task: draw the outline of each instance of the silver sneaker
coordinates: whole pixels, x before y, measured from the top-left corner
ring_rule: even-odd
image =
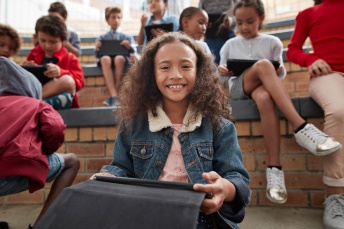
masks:
[[[326,229],[344,229],[344,196],[339,194],[334,194],[336,195],[331,195],[325,199],[325,207],[323,219],[324,225]]]
[[[338,142],[321,131],[312,124],[307,124],[306,126],[295,134],[294,135],[296,140],[299,145],[305,148],[313,154],[317,156],[322,156],[327,155],[334,152],[342,147],[342,145]]]
[[[267,198],[272,202],[282,204],[286,202],[287,198],[287,191],[285,186],[284,173],[283,171],[273,167],[274,168],[267,168],[266,171],[267,186],[266,193]]]

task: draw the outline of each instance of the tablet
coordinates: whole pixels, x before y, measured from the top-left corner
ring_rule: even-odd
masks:
[[[101,181],[123,184],[133,185],[144,186],[161,188],[174,189],[189,190],[194,191],[192,183],[177,182],[165,181],[154,180],[140,179],[134,178],[120,177],[106,176],[102,176],[96,175],[94,180]]]
[[[228,59],[227,62],[227,66],[228,70],[233,71],[234,75],[235,76],[239,76],[248,68],[258,61],[258,60],[239,59]],[[271,61],[273,65],[276,70],[279,68],[280,64],[278,61]]]
[[[50,78],[44,75],[44,73],[47,69],[48,68],[44,65],[35,65],[33,66],[20,66],[25,69],[31,73],[40,81],[43,86],[45,84],[54,78]]]
[[[145,30],[147,39],[147,43],[148,42],[154,38],[153,34],[151,33],[151,29],[161,29],[167,32],[172,32],[173,30],[173,23],[164,23],[162,24],[158,24],[145,26]]]
[[[106,56],[104,55],[110,56],[114,56],[119,55],[128,56],[130,51],[123,46],[119,44],[123,41],[121,40],[101,40],[102,45],[101,46],[99,50],[97,52],[98,56]]]

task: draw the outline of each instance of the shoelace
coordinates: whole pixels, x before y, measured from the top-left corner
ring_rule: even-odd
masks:
[[[308,128],[304,130],[302,130],[302,134],[303,133],[309,138],[317,143],[325,142],[324,141],[324,137],[325,139],[326,135],[324,135],[324,133],[319,130],[314,126],[310,124],[306,127]],[[313,134],[310,134],[311,133]]]
[[[332,203],[331,210],[331,214],[333,218],[337,216],[339,216],[344,217],[344,196],[340,195],[341,196],[335,196],[331,198],[328,198],[330,199],[325,201],[327,202],[331,201]]]
[[[278,170],[271,170],[270,174],[271,176],[269,178],[269,183],[270,185],[268,186],[280,189],[284,189],[283,186],[284,186],[282,176],[282,172]]]

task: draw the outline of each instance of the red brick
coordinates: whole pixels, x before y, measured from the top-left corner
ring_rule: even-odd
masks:
[[[93,135],[93,128],[89,127],[80,127],[79,132],[79,139],[81,142],[88,141],[92,141]]]
[[[256,190],[252,190],[251,194],[250,203],[249,201],[249,206],[256,206],[258,203],[258,195]]]
[[[239,144],[244,155],[245,154],[266,154],[265,143],[263,138],[239,138]]]
[[[103,159],[88,159],[86,162],[86,172],[91,172],[96,173],[101,169],[103,165],[109,165],[111,163],[112,159],[110,158],[105,159],[105,158]]]
[[[307,192],[299,191],[292,191],[288,190],[288,197],[287,202],[282,206],[297,207],[305,207],[309,206],[308,195],[308,193]],[[259,192],[258,190],[259,199],[259,203],[257,203],[261,206],[281,206],[280,204],[276,204],[267,199],[265,190],[260,190]]]
[[[251,155],[244,155],[243,157],[244,167],[249,171],[254,171],[256,169],[255,162],[255,156]]]
[[[240,136],[249,136],[251,135],[250,128],[250,122],[246,121],[247,122],[243,121],[236,121],[235,125],[236,127],[237,135]]]
[[[94,141],[107,140],[107,128],[105,127],[94,127],[93,130],[93,139]]]
[[[107,143],[106,146],[106,157],[112,157],[113,155],[114,143]]]
[[[65,141],[77,141],[78,139],[78,128],[72,128],[70,127],[66,129],[65,134]]]
[[[326,187],[325,186],[322,181],[322,173],[315,173],[317,174],[311,173],[305,173],[305,171],[303,172],[302,172],[285,173],[285,177],[286,185],[289,188],[308,189],[323,189]]]
[[[310,171],[322,171],[323,169],[323,159],[322,157],[314,156],[313,154],[309,153],[306,156],[307,166],[307,170]]]
[[[68,144],[67,145],[67,151],[75,153],[77,156],[81,157],[100,156],[104,156],[105,154],[105,148],[104,144],[100,143],[83,143],[85,144],[77,143],[70,143]]]
[[[312,191],[310,195],[311,203],[311,207],[322,208],[324,207],[324,202],[326,198],[326,192],[324,191]]]

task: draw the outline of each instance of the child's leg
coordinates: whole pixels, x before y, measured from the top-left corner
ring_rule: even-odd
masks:
[[[114,97],[117,96],[117,92],[115,88],[115,85],[114,74],[112,70],[112,60],[110,56],[102,56],[100,60],[101,65],[103,74],[108,91],[110,95],[110,97]]]
[[[280,159],[280,132],[279,119],[275,105],[275,104],[270,95],[263,86],[259,86],[258,88],[253,91],[251,96],[256,103],[260,114],[262,129],[265,143],[267,151],[269,157],[267,165],[270,166],[281,166]]]
[[[124,69],[126,62],[126,60],[124,56],[117,56],[114,58],[115,72],[115,84],[116,92],[118,93],[120,89],[121,80],[123,75]]]
[[[42,87],[42,95],[43,99],[61,94],[66,92],[70,94],[73,94],[75,90],[75,84],[74,80],[71,76],[67,75],[65,75],[58,78],[55,78],[47,83]]]
[[[78,172],[80,166],[80,162],[76,155],[72,153],[68,153],[70,154],[60,154],[58,155],[63,157],[64,163],[64,167],[53,183],[52,188],[51,186],[50,192],[37,219],[36,222],[40,219],[52,203],[54,201],[64,188],[69,187],[73,182]],[[62,161],[61,164],[63,163]]]
[[[246,94],[251,95],[254,90],[262,84],[266,90],[271,96],[273,100],[289,122],[294,131],[306,121],[302,119],[295,109],[287,92],[281,80],[279,79],[273,66],[269,60],[260,60],[246,71],[244,75],[244,90]]]

